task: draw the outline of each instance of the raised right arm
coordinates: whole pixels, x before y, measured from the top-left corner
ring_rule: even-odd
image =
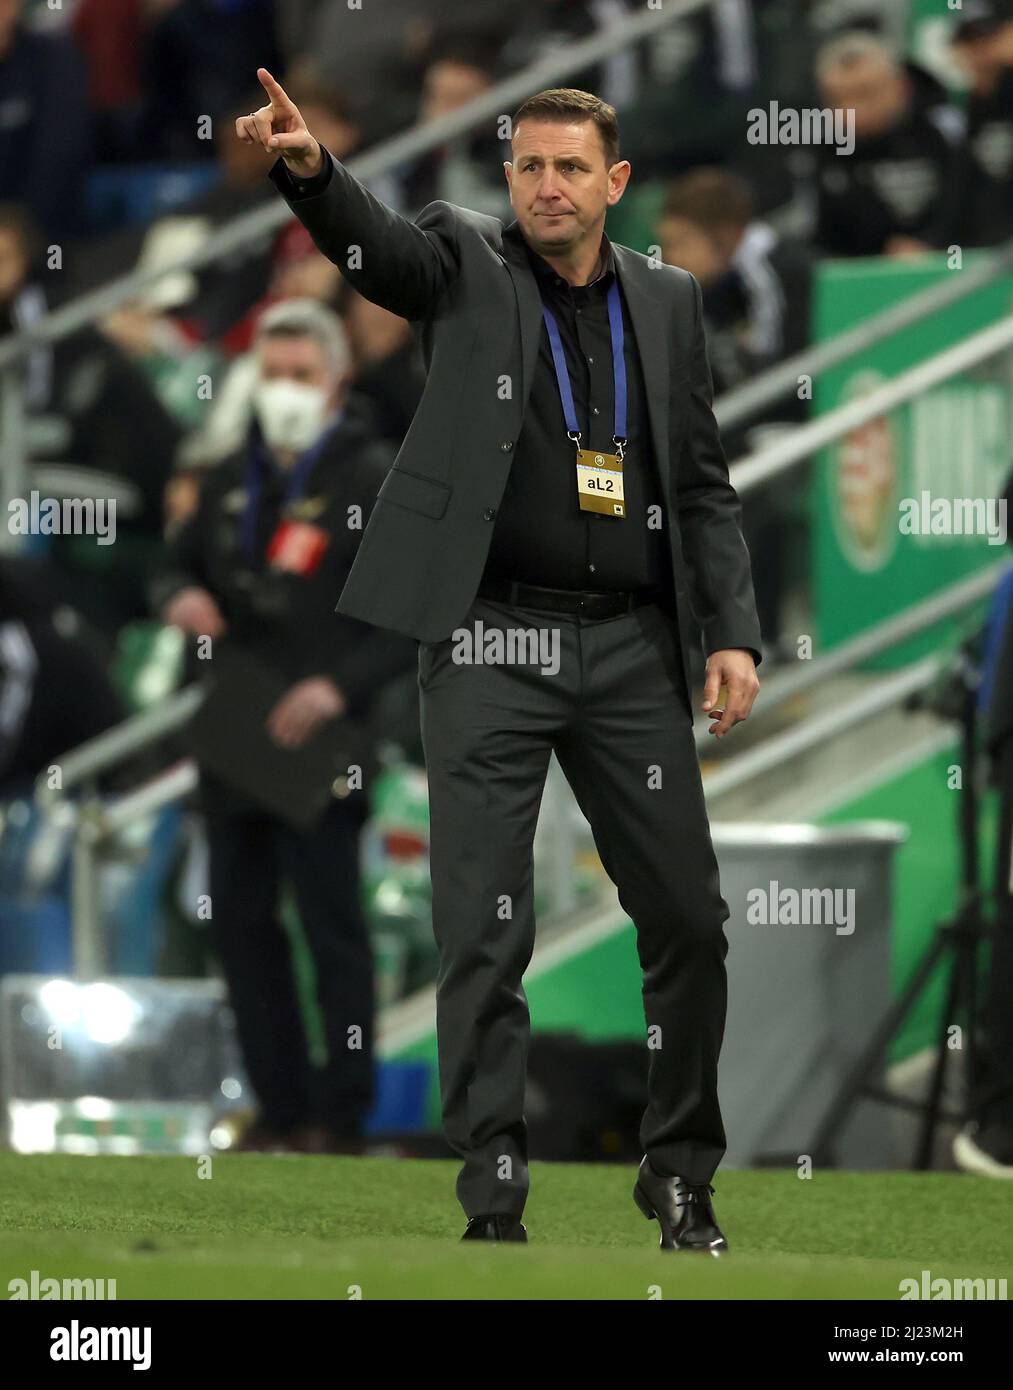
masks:
[[[401,216],[376,198],[317,142],[306,127],[301,114],[266,68],[257,72],[270,100],[267,105],[237,121],[237,136],[280,156],[269,176],[310,233],[319,250],[337,265],[347,280],[368,299],[405,318],[415,321],[428,316],[459,268],[454,216],[439,217],[437,203],[425,219],[430,225],[425,229]]]

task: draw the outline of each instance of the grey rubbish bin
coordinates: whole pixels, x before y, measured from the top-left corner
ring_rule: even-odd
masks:
[[[900,823],[867,821],[824,827],[805,824],[713,824],[712,834],[730,917],[726,925],[728,941],[729,1010],[719,1075],[719,1089],[728,1142],[725,1166],[744,1167],[808,1153],[818,1125],[891,999],[890,909],[893,856],[908,832]],[[842,1135],[836,1154],[842,1167],[891,1168],[901,1163],[885,1107],[862,1101]]]

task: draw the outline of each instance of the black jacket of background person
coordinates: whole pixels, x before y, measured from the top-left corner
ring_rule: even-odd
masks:
[[[961,198],[962,244],[974,246],[992,246],[1013,236],[1013,67],[1003,67],[993,92],[986,96],[970,93],[967,105],[967,143],[968,155],[965,191]]]
[[[833,145],[814,146],[817,172],[818,220],[815,239],[823,252],[836,257],[883,255],[887,240],[894,235],[911,236],[935,248],[947,247],[959,236],[961,221],[960,193],[969,159],[958,128],[960,117],[947,105],[945,89],[927,73],[911,65],[906,68],[913,87],[911,108],[905,119],[887,133],[856,142],[850,155],[838,155]]]
[[[0,728],[0,800],[29,794],[35,778],[64,754],[126,718],[126,711],[95,652],[95,640],[72,611],[61,605],[58,582],[50,567],[37,559],[10,555],[0,557]]]
[[[308,478],[302,501],[285,506],[283,474],[264,471],[254,567],[248,560],[242,533],[249,448],[259,446],[254,435],[248,447],[213,469],[203,483],[196,512],[170,540],[165,564],[151,591],[157,610],[182,588],[195,584],[208,590],[216,600],[229,630],[223,640],[254,656],[292,684],[308,676],[329,676],[346,696],[350,718],[367,716],[371,701],[385,683],[413,666],[416,652],[413,643],[334,612],[334,598],[346,580],[363,532],[348,525],[349,507],[361,506],[361,526],[366,524],[394,451],[373,436],[352,398],[342,418],[328,438]],[[309,522],[327,533],[328,545],[317,568],[308,575],[274,570],[263,557],[283,515]]]
[[[464,620],[477,594],[534,377],[543,325],[542,304],[522,239],[505,237],[502,221],[437,200],[410,222],[381,203],[325,151],[322,173],[301,187],[279,159],[270,176],[321,249],[363,296],[410,321],[419,335],[427,372],[426,388],[410,429],[386,480],[338,605],[339,611],[431,643],[445,639]],[[707,654],[725,648],[750,648],[759,661],[760,636],[738,498],[731,485],[712,410],[712,385],[705,349],[699,285],[691,275],[613,243],[620,281],[632,320],[645,378],[652,436],[661,477],[686,680],[690,684],[689,614],[696,614]]]

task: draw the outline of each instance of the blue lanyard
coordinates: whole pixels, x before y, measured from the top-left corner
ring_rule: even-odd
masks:
[[[248,459],[245,480],[246,499],[241,525],[243,549],[250,567],[256,567],[258,561],[257,546],[257,535],[265,461],[264,447],[259,439],[251,447]],[[285,491],[285,505],[302,497],[312,472],[324,448],[337,426],[336,421],[314,445],[299,457],[288,475]]]
[[[621,303],[617,280],[614,276],[607,296],[614,378],[615,409],[613,441],[621,459],[627,436],[627,384],[624,351],[624,330]],[[557,321],[549,308],[543,304],[543,315],[550,342],[557,381],[568,435],[579,447],[581,436],[577,419],[568,367]]]

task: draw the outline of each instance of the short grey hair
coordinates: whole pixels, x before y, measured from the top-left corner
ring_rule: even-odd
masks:
[[[294,298],[278,302],[265,311],[257,323],[253,347],[258,348],[265,339],[284,337],[310,338],[319,344],[334,374],[340,376],[348,372],[352,365],[352,356],[347,334],[341,319],[336,313],[315,299],[307,298]]]
[[[816,78],[821,82],[860,63],[871,61],[890,70],[899,70],[900,64],[896,50],[886,41],[874,34],[861,30],[856,30],[844,34],[829,41],[819,50],[815,64]]]

